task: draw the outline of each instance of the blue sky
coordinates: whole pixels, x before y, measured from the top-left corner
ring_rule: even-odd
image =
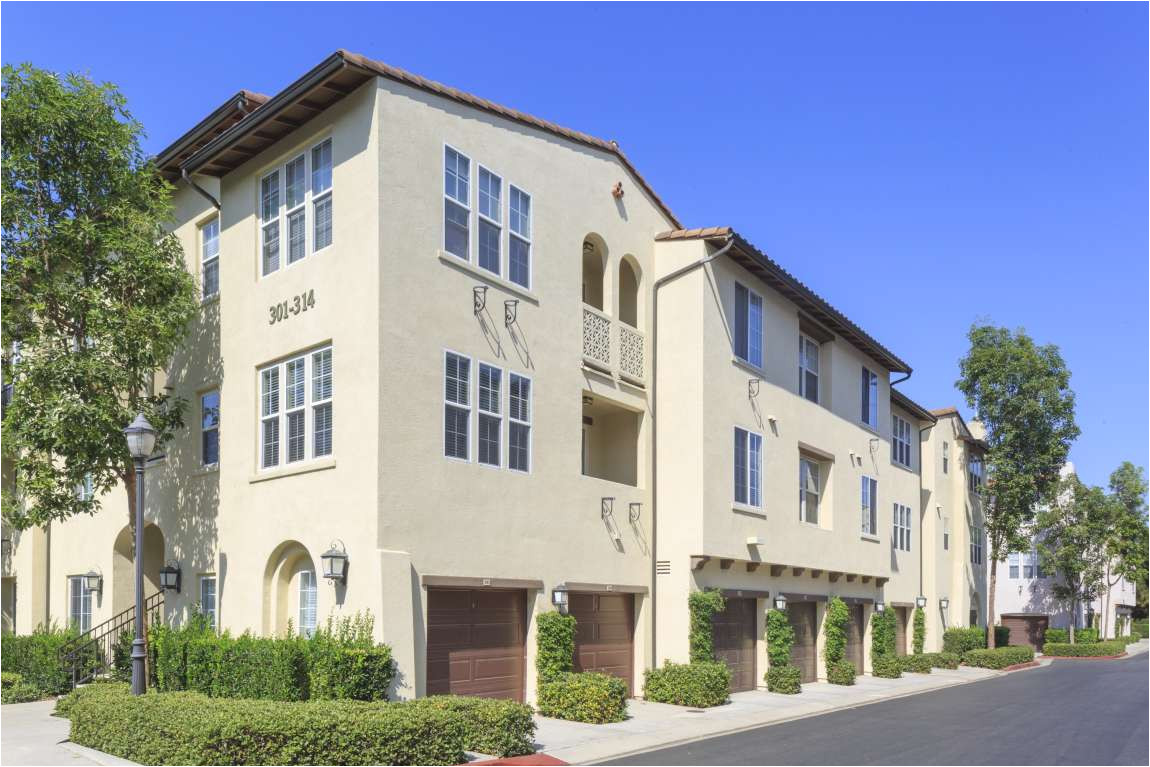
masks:
[[[57,70],[78,70],[119,85],[149,132],[148,149],[159,150],[241,86],[272,95],[337,48],[347,48],[604,138],[615,139],[687,226],[731,224],[916,368],[902,390],[928,407],[962,403],[953,386],[968,327],[977,319],[1025,329],[1039,341],[1059,344],[1073,373],[1082,433],[1071,453],[1085,481],[1101,484],[1122,459],[1147,464],[1148,382],[1147,4],[1100,3],[617,5],[159,4],[2,4],[2,57],[5,64],[26,61]]]

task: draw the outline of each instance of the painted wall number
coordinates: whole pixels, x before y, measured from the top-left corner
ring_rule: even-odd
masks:
[[[314,288],[303,293],[294,296],[289,300],[277,303],[269,307],[269,325],[271,325],[302,313],[315,306]]]

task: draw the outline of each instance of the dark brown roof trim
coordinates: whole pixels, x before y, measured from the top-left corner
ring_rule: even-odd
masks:
[[[891,390],[891,397],[893,402],[921,420],[937,423],[938,418],[922,406],[912,400],[904,394],[892,387]]]
[[[191,129],[158,153],[155,159],[156,166],[169,181],[180,177],[180,163],[188,158],[214,138],[226,131],[269,100],[266,95],[246,90],[240,90],[208,115]]]
[[[729,227],[711,227],[698,229],[669,231],[656,235],[656,241],[671,241],[692,239],[719,240],[734,237],[735,246],[727,253],[733,260],[759,276],[769,285],[797,305],[815,320],[863,351],[892,372],[911,373],[911,367],[855,324],[821,297]]]

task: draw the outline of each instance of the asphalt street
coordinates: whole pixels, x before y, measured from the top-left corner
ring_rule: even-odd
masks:
[[[966,685],[723,736],[625,758],[611,764],[648,765],[848,765],[859,764],[924,765],[1147,765],[1150,711],[1147,654],[1116,661],[1056,660],[1052,665]]]

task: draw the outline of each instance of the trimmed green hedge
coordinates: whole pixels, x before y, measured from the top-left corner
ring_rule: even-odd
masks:
[[[880,655],[872,657],[872,674],[874,677],[887,678],[901,678],[901,665],[899,656],[893,655]]]
[[[944,631],[943,644],[943,650],[961,655],[970,650],[987,648],[987,632],[985,628],[975,626],[967,628],[952,628]],[[994,626],[996,645],[1000,647],[1008,646],[1009,640],[1009,629],[1003,626]]]
[[[1080,644],[1058,643],[1047,642],[1044,646],[1044,654],[1050,656],[1079,657],[1100,657],[1120,655],[1126,652],[1126,642],[1119,640]]]
[[[622,721],[626,719],[627,685],[617,677],[599,673],[564,673],[542,681],[537,698],[538,711],[541,715],[555,718],[596,724]]]
[[[927,654],[913,654],[905,656],[897,656],[900,672],[930,674],[932,665],[932,660]]]
[[[0,704],[29,702],[39,700],[42,696],[39,690],[24,682],[22,676],[15,672],[0,672]]]
[[[992,649],[977,649],[968,651],[962,655],[962,663],[968,666],[992,669],[1002,669],[1012,665],[1030,662],[1034,659],[1034,650],[1028,646],[1005,646]]]
[[[783,694],[798,694],[801,690],[801,671],[798,667],[789,665],[770,666],[764,678],[767,684],[768,691]]]
[[[1092,643],[1100,642],[1100,634],[1098,629],[1094,628],[1082,628],[1075,630],[1075,643],[1085,644]]]
[[[873,612],[871,618],[872,643],[870,652],[873,676],[884,678],[899,678],[901,674],[901,666],[896,652],[897,618],[893,610],[888,610],[881,612]]]
[[[0,669],[20,674],[24,685],[39,692],[41,697],[66,693],[72,688],[71,670],[62,665],[59,653],[64,644],[78,635],[75,631],[61,629],[51,626],[38,628],[30,635],[4,634],[0,640]]]
[[[824,633],[825,637],[824,658],[829,668],[833,664],[843,660],[847,639],[847,630],[850,620],[849,609],[843,600],[837,596],[833,596],[828,600],[824,621]]]
[[[537,626],[537,647],[536,668],[538,679],[540,684],[572,671],[575,647],[576,619],[572,616],[562,614],[556,611],[547,611],[539,614],[536,620]]]
[[[312,700],[333,699],[344,699],[370,701],[386,701],[395,672],[395,665],[390,647],[385,645],[370,647],[331,647],[319,652],[313,651],[310,655],[309,695]]]
[[[913,616],[913,650],[914,654],[919,655],[923,653],[925,640],[926,631],[925,610],[920,607],[916,607]]]
[[[772,608],[767,612],[766,627],[767,651],[770,667],[786,666],[790,664],[791,649],[794,641],[794,632],[785,611]]]
[[[841,660],[827,663],[827,681],[832,684],[843,685],[854,685],[857,672],[853,663],[845,660]]]
[[[1069,633],[1067,629],[1053,628],[1047,628],[1044,633],[1044,643],[1069,643]]]
[[[721,661],[694,662],[687,664],[677,664],[667,660],[662,668],[649,669],[645,672],[644,697],[650,701],[699,708],[718,706],[726,702],[730,692],[730,671],[727,665]]]
[[[689,635],[689,656],[692,663],[714,661],[713,636],[713,617],[715,613],[725,611],[726,603],[719,590],[707,588],[707,590],[691,592],[688,596],[688,604],[690,620]]]
[[[463,746],[465,750],[503,757],[519,756],[534,753],[535,724],[531,707],[514,701],[450,695],[438,695],[425,698],[395,703],[385,704],[390,707],[414,709],[427,709],[451,714],[462,728]]]
[[[130,696],[127,684],[108,684],[82,688],[73,693],[65,709],[71,722],[71,741],[146,765],[273,765],[340,764],[450,765],[464,762],[465,734],[461,719],[445,709],[347,701],[282,702],[266,700],[213,699],[194,692],[153,693],[143,696]]]
[[[1134,620],[1131,625],[1132,633],[1136,637],[1144,639],[1150,636],[1150,620],[1146,619]]]
[[[961,657],[955,653],[945,652],[939,652],[937,653],[924,653],[922,656],[928,658],[932,668],[951,669],[957,669],[961,661]]]

